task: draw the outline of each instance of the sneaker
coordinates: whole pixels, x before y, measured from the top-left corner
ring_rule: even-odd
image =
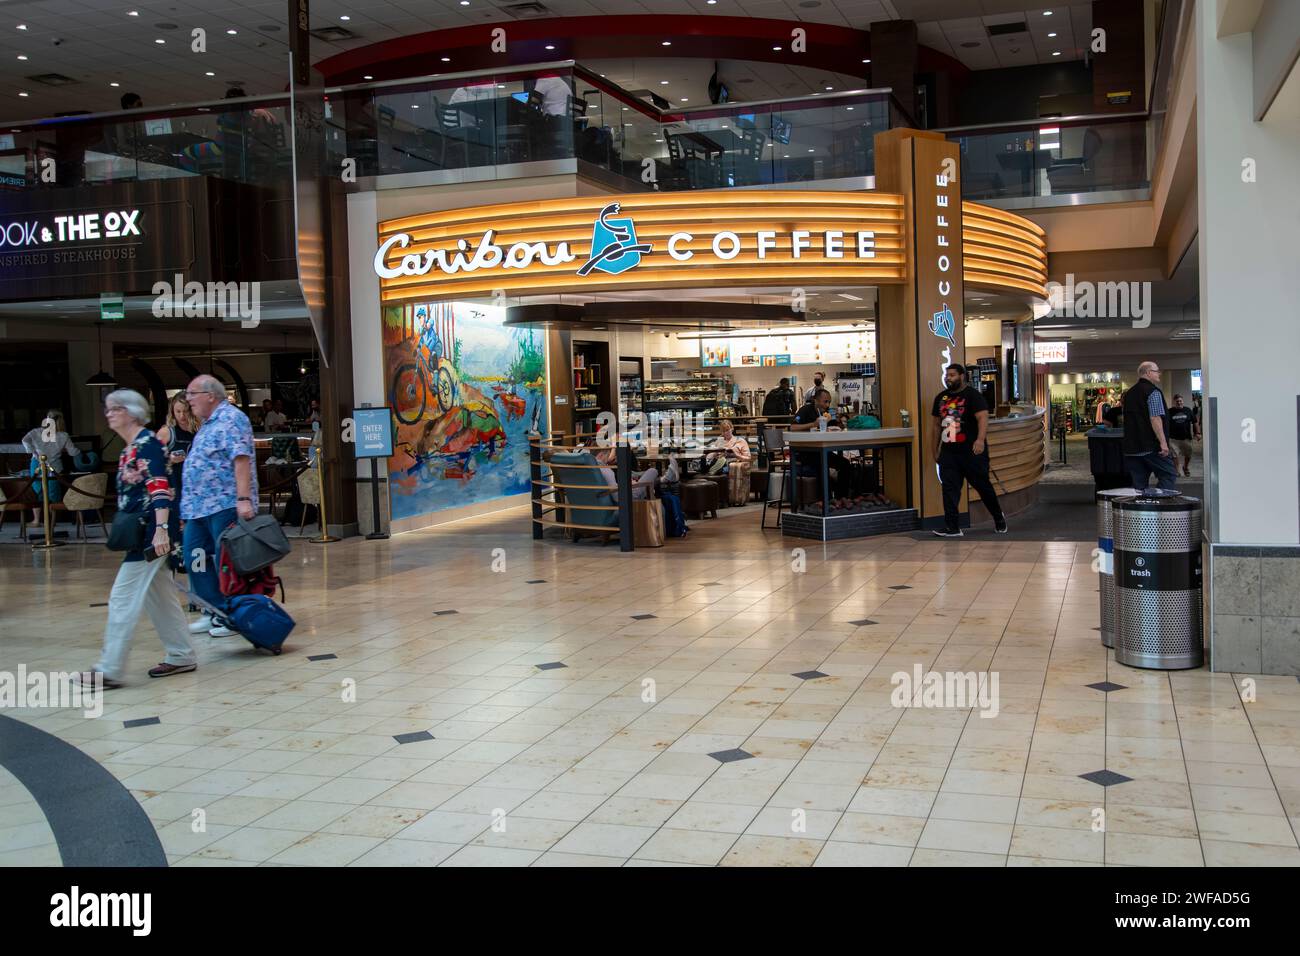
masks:
[[[994,526],[995,533],[1002,534],[1008,533],[1008,526],[1005,518],[995,521],[995,528]]]
[[[214,627],[214,623],[210,614],[204,614],[195,621],[188,625],[189,632],[197,634],[208,632]]]
[[[211,637],[220,638],[240,635],[239,632],[225,626],[215,626],[208,632]]]
[[[148,670],[148,676],[152,678],[158,678],[168,676],[175,674],[184,673],[195,671],[197,665],[192,663],[187,665],[174,665],[163,662]]]
[[[123,685],[119,682],[108,678],[100,672],[93,670],[81,672],[76,675],[77,683],[89,687],[94,687],[96,682],[96,677],[101,678],[103,689],[117,689]]]
[[[946,528],[933,530],[933,535],[941,537],[963,537],[964,535],[960,529],[951,530]]]

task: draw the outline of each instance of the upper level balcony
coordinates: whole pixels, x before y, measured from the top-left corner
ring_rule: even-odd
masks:
[[[621,191],[707,189],[819,184],[861,189],[874,185],[874,135],[891,128],[912,125],[888,89],[836,92],[776,100],[660,109],[642,91],[630,92],[571,61],[327,89],[323,102],[325,150],[318,173],[339,176],[348,189],[467,182],[564,173],[587,175]],[[294,163],[294,118],[288,96],[267,96],[162,109],[100,114],[0,125],[0,191],[41,190],[199,177],[239,182],[285,195],[305,166]],[[1014,208],[1147,198],[1150,182],[1150,123],[1145,112],[1097,117],[1077,117],[945,130],[961,146],[963,197]]]

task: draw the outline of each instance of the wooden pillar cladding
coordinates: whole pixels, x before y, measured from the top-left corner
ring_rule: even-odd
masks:
[[[573,419],[572,398],[573,376],[571,365],[571,332],[548,328],[547,333],[547,378],[551,398],[548,418],[550,430],[567,434],[573,431]],[[565,404],[555,404],[557,395],[564,400]]]
[[[936,527],[943,519],[942,493],[933,456],[936,437],[931,405],[943,386],[943,367],[950,362],[965,363],[962,269],[961,210],[958,147],[941,134],[908,129],[895,129],[878,135],[875,140],[877,189],[903,195],[905,203],[905,241],[908,281],[901,286],[880,286],[877,322],[877,344],[883,426],[902,427],[902,410],[907,410],[916,435],[912,447],[913,503],[925,527]],[[887,493],[897,502],[906,497],[901,461],[885,470]],[[960,511],[966,511],[964,496]]]
[[[325,462],[326,497],[331,525],[355,526],[358,520],[355,471],[355,445],[342,440],[341,421],[351,416],[354,406],[354,389],[349,281],[346,195],[336,178],[321,177],[322,204],[325,208],[323,231],[327,239],[325,321],[328,326],[326,339],[332,347],[327,364],[322,361],[319,372],[321,406],[325,413],[322,428],[322,457]]]

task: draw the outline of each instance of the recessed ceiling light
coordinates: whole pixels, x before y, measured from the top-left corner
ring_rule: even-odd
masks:
[[[237,30],[232,28],[225,31],[229,35],[237,35]]]
[[[441,57],[441,62],[450,62],[450,58],[448,57]]]
[[[127,12],[128,17],[129,16],[139,16],[139,15],[138,11],[136,11],[132,10]]]
[[[419,104],[412,104],[411,108],[414,109],[419,109]]]
[[[115,88],[120,86],[120,83],[116,82],[110,82],[110,87],[114,87]]]
[[[672,45],[671,41],[662,41],[661,45],[666,47]]]
[[[19,54],[16,58],[21,61],[25,61],[29,58],[25,55]]]
[[[556,46],[552,45],[546,45],[545,48],[547,50],[554,50]]]
[[[688,98],[684,97],[683,97],[679,99],[682,102],[688,102]]]
[[[832,86],[826,86],[825,89],[826,91],[830,91],[834,89],[833,88]]]
[[[1048,38],[1056,38],[1058,34],[1055,32],[1050,32],[1047,34]]]
[[[717,0],[706,0],[707,4],[710,5],[714,5],[719,1]]]
[[[465,6],[471,5],[470,4],[470,0],[460,0],[460,5]]]
[[[814,150],[816,149],[811,148],[810,147],[807,151],[811,153],[816,151]]]
[[[1049,10],[1045,10],[1043,13],[1044,16],[1049,16],[1053,15],[1053,11]]]
[[[21,97],[28,97],[30,93],[26,92],[20,92],[17,94]]]
[[[660,85],[668,85],[670,81],[664,80],[666,81],[660,81]]]
[[[1055,51],[1051,54],[1054,56],[1058,56],[1062,55],[1060,51]]]
[[[847,105],[846,110],[850,111],[854,110],[854,107],[852,106],[848,106]]]
[[[869,58],[867,58],[862,60],[863,65],[864,64],[869,64],[873,61]]]
[[[350,16],[348,15],[342,15],[338,18],[342,21],[350,21]]]
[[[371,75],[364,75],[363,78],[365,80],[373,80],[373,76]]]
[[[773,51],[779,51],[783,48],[780,46],[776,46],[772,47]]]
[[[622,107],[621,110],[624,111],[628,111],[629,108],[627,107]]]
[[[157,44],[165,44],[165,40],[161,38],[157,38],[154,42]]]
[[[206,76],[211,77],[215,76],[215,73],[211,71],[207,71],[205,74]]]

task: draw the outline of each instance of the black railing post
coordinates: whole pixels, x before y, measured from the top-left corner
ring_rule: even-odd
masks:
[[[530,437],[529,457],[530,461],[530,474],[532,481],[531,495],[532,501],[532,536],[534,540],[541,540],[543,536],[544,526],[541,522],[542,516],[542,493],[543,487],[540,483],[542,478],[541,436]]]
[[[626,552],[633,551],[635,547],[633,529],[632,448],[626,443],[621,443],[617,446],[616,457],[618,496],[618,514],[620,545],[620,550]]]

